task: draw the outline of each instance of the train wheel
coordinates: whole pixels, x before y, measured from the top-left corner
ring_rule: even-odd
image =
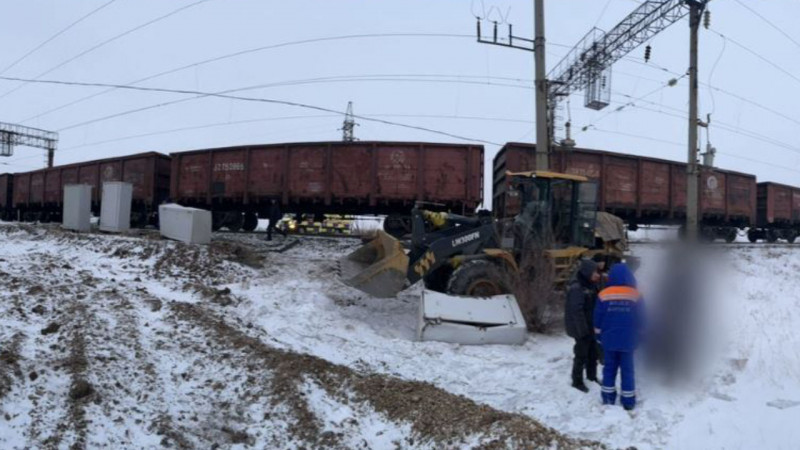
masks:
[[[254,212],[246,212],[244,216],[243,228],[245,231],[252,232],[257,228],[258,224],[258,215]]]
[[[766,233],[766,241],[769,243],[774,243],[777,241],[778,237],[776,232],[772,230],[768,230]]]
[[[731,243],[735,241],[737,236],[737,233],[735,229],[728,229],[726,233],[724,238],[726,243]]]
[[[228,213],[228,220],[225,225],[230,231],[235,232],[239,231],[241,229],[244,222],[242,214],[238,212]]]
[[[795,232],[790,232],[786,237],[787,242],[790,243],[794,243],[796,239],[797,235]]]

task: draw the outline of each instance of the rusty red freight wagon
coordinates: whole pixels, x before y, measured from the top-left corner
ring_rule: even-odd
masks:
[[[131,183],[133,187],[133,199],[131,221],[133,226],[141,226],[155,222],[158,205],[169,196],[170,160],[168,156],[154,152],[138,154],[59,166],[30,172],[15,174],[13,184],[12,207],[14,216],[26,221],[61,221],[64,184],[87,184],[92,186],[92,211],[99,215],[102,183],[108,181],[123,181]]]
[[[482,200],[484,148],[479,145],[406,142],[359,141],[355,142],[316,142],[243,146],[172,153],[172,174],[171,197],[178,203],[213,210],[215,227],[252,230],[256,227],[258,217],[267,217],[271,200],[279,201],[284,212],[300,214],[384,214],[389,216],[385,222],[388,229],[400,229],[409,226],[405,218],[416,200],[435,203],[445,209],[460,213],[471,213]]]
[[[550,155],[551,170],[572,174],[582,175],[599,182],[598,201],[599,209],[619,216],[633,228],[641,224],[681,224],[686,218],[686,164],[661,159],[594,150],[573,148],[569,149],[558,149]],[[737,229],[754,225],[756,220],[756,178],[752,175],[712,168],[702,167],[699,188],[699,213],[701,222],[708,237],[718,237],[732,240],[736,238]],[[499,217],[512,217],[519,208],[514,197],[506,192],[505,171],[535,170],[535,148],[532,144],[509,143],[498,152],[493,165],[493,208]]]
[[[747,236],[752,243],[760,239],[772,242],[783,239],[793,243],[800,233],[800,188],[771,182],[762,182],[757,184],[757,214],[756,227],[750,229]]]

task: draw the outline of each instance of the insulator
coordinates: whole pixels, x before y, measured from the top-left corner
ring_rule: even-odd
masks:
[[[649,61],[651,57],[652,47],[649,45],[648,44],[645,48],[645,53],[644,58],[645,62],[649,62]]]
[[[704,14],[704,27],[705,29],[709,29],[710,28],[711,20],[711,14],[709,10],[706,10]]]

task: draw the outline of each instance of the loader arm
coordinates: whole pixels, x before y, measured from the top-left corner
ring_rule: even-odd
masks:
[[[409,259],[407,278],[412,285],[441,266],[448,263],[451,258],[460,255],[474,255],[480,253],[483,249],[493,247],[497,239],[494,225],[490,222],[475,227],[461,226],[446,229],[438,233],[428,233],[428,237],[435,234],[435,240],[412,250]]]

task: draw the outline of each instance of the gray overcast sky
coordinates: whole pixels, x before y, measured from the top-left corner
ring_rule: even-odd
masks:
[[[4,69],[59,31],[109,1],[4,0],[0,38],[5,44],[0,60],[2,76],[73,81],[125,84],[179,67],[244,50],[295,41],[353,35],[385,35],[312,42],[258,51],[154,78],[138,85],[204,91],[219,91],[266,84],[274,85],[238,93],[242,95],[299,102],[342,111],[353,100],[356,113],[497,143],[533,140],[533,53],[475,43],[475,14],[506,15],[519,36],[532,36],[533,0],[298,0],[284,1],[262,0],[114,0],[3,73]],[[711,140],[718,150],[716,166],[756,174],[759,179],[800,185],[800,145],[796,138],[799,125],[800,57],[800,34],[794,25],[800,14],[800,2],[785,0],[717,0],[710,3],[712,31],[701,30],[701,115],[712,112]],[[60,131],[56,164],[148,151],[168,152],[229,145],[340,139],[341,117],[302,108],[213,98],[191,99],[85,125],[79,124],[109,115],[192,97],[187,95],[115,90],[44,115],[51,110],[105,89],[47,85],[30,83],[0,98],[0,120]],[[652,40],[652,60],[645,65],[642,47],[614,66],[612,106],[601,112],[584,109],[582,92],[572,95],[570,110],[579,146],[685,161],[688,84],[684,78],[676,87],[658,88],[686,71],[688,64],[688,21],[684,19]],[[547,64],[550,69],[593,25],[608,30],[638,5],[638,0],[547,0]],[[364,140],[457,141],[440,135],[360,120],[355,135]],[[0,160],[0,172],[24,171],[44,166],[41,150],[19,147],[13,157]],[[188,8],[123,36],[62,65],[66,61],[114,37],[183,7]],[[393,33],[466,35],[461,37],[384,36]],[[21,84],[0,80],[0,97]],[[486,145],[486,177],[497,145]],[[615,113],[615,108],[652,91],[657,92]],[[742,5],[749,7],[791,36],[786,37]],[[768,63],[736,44],[749,48]],[[726,45],[717,32],[730,38]]]

